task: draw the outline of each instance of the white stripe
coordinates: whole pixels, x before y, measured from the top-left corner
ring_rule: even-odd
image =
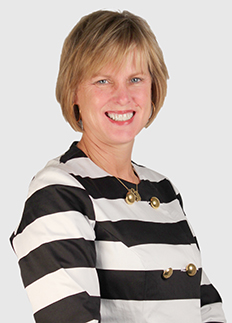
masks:
[[[135,204],[129,205],[127,204],[124,199],[110,200],[104,198],[99,199],[92,199],[96,216],[96,221],[100,222],[105,221],[134,220],[151,222],[160,223],[174,223],[179,221],[186,220],[186,216],[184,214],[181,209],[178,201],[176,200],[166,204],[161,204],[158,209],[154,209],[150,206],[148,201],[142,201],[133,203]]]
[[[157,182],[159,182],[166,178],[165,176],[159,173],[148,168],[143,167],[133,164],[133,166],[138,175],[141,181],[142,180],[147,180]]]
[[[60,269],[53,273],[47,275],[36,281],[27,287],[26,290],[30,299],[34,313],[45,307],[66,297],[80,293],[85,291],[91,296],[99,296],[100,294],[97,274],[95,269],[91,268],[71,268],[69,269]]]
[[[62,165],[61,163],[61,167],[65,169],[69,172],[69,169],[71,169],[73,174],[76,175],[80,175],[78,176],[84,177],[99,178],[109,176],[113,176],[108,173],[95,164],[93,161],[88,158],[84,157],[80,157],[76,159],[71,159],[64,164]]]
[[[62,164],[58,164],[56,160],[52,160],[45,166],[46,167],[39,172],[38,172],[31,182],[30,184],[27,198],[28,198],[34,193],[38,190],[48,186],[51,185],[64,185],[76,187],[84,189],[82,185],[72,176],[68,173],[69,170],[71,174],[71,169],[63,169]]]
[[[211,284],[210,280],[209,279],[203,269],[202,274],[201,285],[207,285]]]
[[[119,323],[117,322],[136,323],[147,322],[158,323],[162,322],[163,323],[202,323],[200,311],[200,300],[181,300],[159,301],[136,301],[114,300],[110,300],[102,299],[101,302],[101,323]],[[116,315],[112,315],[113,312]]]
[[[91,160],[89,158],[83,157],[79,157],[75,159],[71,159],[69,160],[64,164],[60,164],[63,169],[67,168],[68,173],[70,168],[71,169],[73,174],[77,174],[83,177],[99,178],[109,176],[113,176],[102,169]],[[139,166],[138,166],[134,164],[133,165],[140,178],[141,179],[145,180],[147,179],[151,181],[159,182],[164,179],[167,178],[161,174],[150,169]]]
[[[57,240],[66,239],[84,238],[87,240],[95,240],[95,233],[93,228],[94,222],[90,220],[82,214],[78,212],[72,211],[68,211],[63,213],[56,213],[49,215],[47,215],[37,219],[25,228],[24,231],[16,236],[13,241],[13,245],[16,253],[19,259],[27,255],[31,251],[43,244],[46,243]]]
[[[120,242],[100,241],[96,241],[97,264],[97,268],[101,269],[118,270],[164,270],[171,267],[173,269],[185,271],[186,267],[189,263],[193,263],[198,269],[201,268],[201,259],[199,251],[196,245],[176,245],[154,244],[150,244],[134,246],[129,248]]]
[[[97,259],[96,268],[101,269],[130,270],[144,270],[143,264],[139,258],[139,256],[121,242],[100,241],[96,241],[95,243],[96,249]]]
[[[67,170],[69,173],[71,168],[71,172],[76,175],[79,175],[83,177],[99,178],[107,176],[112,176],[112,175],[108,173],[95,164],[93,161],[88,158],[84,157],[77,157],[79,158],[74,158],[69,160],[64,164],[60,163],[59,166],[63,169]],[[150,169],[139,166],[138,166],[134,164],[133,165],[140,178],[145,180],[148,179],[148,180],[158,182],[166,178],[166,177],[161,174]]]
[[[202,314],[202,322],[208,322],[208,323],[212,322],[216,322],[225,323],[227,322],[225,318],[224,313],[222,309],[222,303],[214,303],[212,304],[203,306],[201,310]]]

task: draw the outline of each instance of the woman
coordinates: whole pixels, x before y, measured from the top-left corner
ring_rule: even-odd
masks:
[[[161,51],[151,30],[144,20],[128,12],[97,11],[81,19],[71,32],[65,41],[62,53],[56,93],[65,118],[74,129],[83,133],[80,141],[73,143],[68,151],[60,157],[51,161],[32,180],[21,223],[10,239],[18,257],[23,281],[32,305],[35,320],[40,323],[99,322],[146,322],[171,323],[226,322],[221,305],[221,298],[202,270],[200,254],[196,238],[188,223],[184,213],[180,194],[167,178],[151,170],[131,162],[131,155],[135,136],[145,127],[150,125],[162,106],[166,93],[168,74]]]

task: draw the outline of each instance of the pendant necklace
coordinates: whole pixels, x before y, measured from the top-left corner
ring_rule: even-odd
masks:
[[[138,184],[136,184],[136,189],[132,188],[129,189],[118,177],[114,176],[127,190],[128,191],[125,198],[125,202],[129,205],[132,205],[135,201],[137,202],[141,201],[141,197],[138,190]],[[150,200],[150,206],[155,209],[158,209],[160,205],[160,202],[158,198],[156,197],[152,197]],[[137,177],[139,176],[137,174],[132,165],[132,167],[134,172]]]
[[[134,203],[136,200],[136,202],[141,201],[141,197],[138,191],[138,184],[136,184],[136,189],[132,188],[129,189],[119,178],[115,177],[128,191],[125,198],[126,203],[130,205]]]

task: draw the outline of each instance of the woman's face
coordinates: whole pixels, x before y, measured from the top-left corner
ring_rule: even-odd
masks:
[[[83,124],[84,134],[88,136],[94,142],[101,142],[105,144],[115,145],[133,142],[134,138],[138,134],[148,121],[151,111],[151,91],[152,83],[150,74],[146,63],[138,64],[133,51],[127,57],[119,69],[114,67],[113,63],[108,65],[103,68],[95,75],[89,79],[83,81],[78,87],[75,102],[79,107]]]

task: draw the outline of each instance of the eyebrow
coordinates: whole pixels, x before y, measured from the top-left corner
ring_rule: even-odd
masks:
[[[113,76],[109,74],[105,74],[100,72],[99,73],[95,73],[91,78],[92,79],[98,77],[104,78],[108,79],[106,78],[110,78]],[[130,78],[140,75],[145,75],[147,74],[142,71],[138,71],[136,72],[135,72],[129,75],[129,79]]]

